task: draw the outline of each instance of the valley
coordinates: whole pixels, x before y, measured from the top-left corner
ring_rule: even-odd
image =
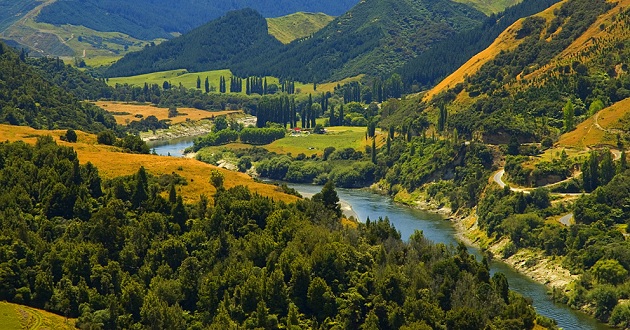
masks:
[[[19,5],[0,0],[0,87],[0,151],[0,277],[1,323],[12,327],[56,327],[55,312],[67,327],[121,329],[436,329],[601,329],[630,327],[630,235],[630,171],[626,152],[630,143],[629,0],[433,1],[422,0],[348,1],[307,4],[300,1],[250,4],[247,0],[228,3],[192,2],[174,6],[161,0],[119,1],[27,1]]]

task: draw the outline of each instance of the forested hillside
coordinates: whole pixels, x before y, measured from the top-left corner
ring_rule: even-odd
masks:
[[[250,8],[231,12],[221,18],[204,25],[186,34],[153,47],[148,47],[139,52],[131,53],[112,65],[105,73],[109,76],[126,76],[152,72],[179,69],[185,68],[190,71],[198,71],[222,69],[251,58],[256,54],[272,52],[281,48],[282,44],[268,33],[267,21],[259,14]]]
[[[80,25],[99,31],[115,31],[124,33],[142,40],[151,40],[157,38],[168,38],[172,37],[171,33],[185,33],[212,20],[224,15],[229,11],[252,7],[266,17],[277,17],[302,11],[311,12],[322,12],[332,15],[341,15],[356,4],[357,0],[331,0],[311,1],[299,0],[264,1],[256,0],[220,1],[199,1],[189,0],[176,2],[164,0],[141,0],[132,2],[124,0],[62,0],[54,2],[43,9],[37,19],[37,21],[57,25],[67,24]]]
[[[453,72],[473,56],[492,44],[498,36],[516,21],[521,18],[536,14],[546,9],[559,0],[532,0],[524,1],[497,14],[493,14],[484,20],[481,25],[470,30],[461,32],[439,43],[408,62],[398,70],[408,90],[414,92],[434,85],[446,76]]]
[[[37,1],[35,0],[11,1],[13,0],[0,0],[0,31],[2,31],[38,5]]]
[[[26,63],[26,53],[18,54],[11,48],[0,42],[0,122],[15,125],[26,125],[36,128],[52,129],[69,128],[80,129],[93,132],[97,132],[107,128],[111,128],[115,126],[114,118],[101,109],[89,104],[81,102],[77,97],[46,79],[41,72]],[[56,65],[64,65],[58,60]]]
[[[177,329],[203,328],[222,329],[241,328],[318,328],[322,323],[346,329],[368,328],[375,329],[478,329],[488,327],[532,329],[536,321],[551,324],[538,317],[526,299],[509,291],[506,277],[499,273],[490,276],[487,262],[476,262],[463,245],[456,248],[431,244],[418,232],[404,244],[398,232],[382,219],[352,228],[341,228],[337,193],[328,185],[311,200],[302,200],[292,204],[277,203],[253,193],[242,186],[225,189],[220,172],[212,172],[209,177],[217,192],[211,199],[202,195],[196,204],[185,205],[175,189],[182,183],[177,174],[158,178],[140,168],[135,175],[104,181],[92,164],[80,165],[75,152],[70,147],[60,147],[49,137],[40,137],[34,147],[21,142],[1,144],[0,226],[3,236],[0,263],[0,299],[41,307],[69,317],[78,317],[78,327]],[[167,198],[161,197],[164,190],[170,191]]]
[[[196,30],[179,38],[169,41],[153,49],[146,49],[136,54],[127,55],[106,72],[110,76],[138,73],[137,67],[146,72],[162,70],[194,67],[197,71],[215,68],[230,68],[237,76],[245,77],[250,75],[288,77],[301,81],[318,81],[343,78],[365,73],[374,75],[388,73],[430,47],[434,43],[458,32],[475,27],[486,16],[468,6],[444,0],[426,2],[415,0],[389,0],[385,1],[363,1],[347,13],[339,17],[311,37],[295,41],[288,45],[279,47],[267,41],[262,27],[258,27],[258,20],[248,11],[249,23],[239,23],[238,16],[245,12],[233,13],[206,26],[213,26],[219,33],[200,35]],[[224,56],[215,56],[207,53],[194,53],[191,49],[202,49],[197,45],[212,42],[218,46],[220,55],[222,48],[232,49],[229,62]],[[251,50],[248,42],[244,40],[257,40],[265,45]],[[147,61],[168,63],[160,67],[149,68]],[[183,55],[175,54],[174,49],[184,49]],[[233,34],[229,31],[240,31],[240,34]]]
[[[630,140],[627,105],[630,96],[629,53],[630,0],[602,1],[572,0],[557,3],[542,12],[514,23],[488,48],[428,93],[401,100],[390,100],[382,104],[380,125],[391,132],[386,151],[381,151],[377,156],[379,171],[386,170],[378,186],[388,191],[399,201],[414,203],[429,200],[438,205],[447,205],[460,214],[469,214],[460,223],[477,242],[516,267],[552,285],[554,298],[616,327],[627,328],[630,323],[630,306],[627,302],[630,264],[628,260],[628,170],[627,147]]]

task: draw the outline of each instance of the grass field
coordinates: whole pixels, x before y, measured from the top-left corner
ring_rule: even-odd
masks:
[[[269,151],[281,154],[286,154],[290,153],[294,156],[303,153],[308,156],[314,154],[322,154],[324,149],[331,146],[338,150],[350,147],[360,151],[365,151],[366,146],[371,147],[371,139],[365,140],[366,127],[350,127],[342,126],[340,127],[333,127],[327,128],[328,133],[324,134],[317,134],[303,135],[298,137],[288,136],[263,147]],[[385,136],[377,132],[377,142],[380,146]]]
[[[112,178],[136,173],[141,166],[145,167],[149,173],[155,175],[177,173],[187,179],[188,185],[182,186],[180,191],[185,201],[190,202],[196,201],[202,193],[210,197],[215,193],[214,187],[209,184],[209,172],[217,167],[192,159],[178,158],[163,156],[132,154],[120,152],[116,147],[97,145],[95,135],[77,131],[78,143],[68,143],[60,140],[61,136],[65,134],[64,130],[49,131],[45,130],[38,130],[28,127],[20,126],[0,125],[0,141],[24,141],[31,144],[35,143],[38,136],[47,135],[53,136],[58,144],[74,147],[82,164],[90,162],[98,167],[100,175],[104,178]],[[225,187],[229,188],[238,185],[245,185],[255,192],[274,199],[289,202],[296,200],[296,197],[278,192],[275,186],[260,183],[256,182],[245,174],[219,169],[225,175]]]
[[[187,120],[199,120],[212,118],[218,116],[237,113],[242,111],[208,111],[191,108],[178,108],[179,115],[172,118],[168,118],[168,108],[160,108],[150,105],[143,105],[104,101],[100,101],[95,103],[98,106],[110,112],[113,112],[117,123],[123,125],[125,125],[132,121],[138,121],[141,119],[136,117],[136,115],[142,115],[142,119],[152,115],[155,116],[159,120],[170,119],[172,124],[175,124],[183,122]],[[129,113],[127,114],[115,114],[117,113]]]
[[[490,15],[494,13],[498,13],[502,11],[508,7],[515,5],[521,2],[523,0],[454,0],[457,2],[467,4],[486,14],[486,15]]]
[[[201,86],[203,91],[206,77],[208,78],[210,85],[218,89],[220,77],[223,76],[228,81],[233,75],[229,69],[198,72],[189,72],[184,69],[164,71],[127,77],[121,77],[109,78],[107,83],[111,86],[115,86],[117,83],[122,84],[126,83],[131,85],[142,86],[146,83],[149,84],[157,84],[161,87],[165,80],[169,82],[173,85],[179,85],[180,83],[187,88],[196,88],[198,76],[201,80]],[[338,81],[318,84],[315,91],[312,83],[295,83],[296,92],[303,94],[313,94],[325,92],[334,92],[334,88],[338,85],[343,85],[350,82],[361,80],[364,75],[357,76],[348,78]],[[267,84],[275,84],[279,85],[279,79],[275,77],[267,76]],[[245,85],[242,90],[245,91]],[[246,81],[243,81],[244,86]]]
[[[317,134],[304,135],[299,137],[287,136],[268,145],[258,146],[272,152],[280,154],[286,154],[290,153],[293,156],[303,153],[308,156],[315,154],[321,155],[326,147],[334,147],[338,150],[350,147],[364,152],[366,147],[371,147],[371,139],[365,140],[366,127],[355,127],[343,126],[327,128],[328,133],[323,135]],[[231,150],[246,149],[253,147],[253,145],[240,143],[232,143],[224,145],[203,148],[200,152],[205,154],[209,154]],[[385,134],[377,130],[377,137],[376,142],[379,147],[385,143],[386,138]]]
[[[68,329],[76,329],[75,325],[76,319],[69,319],[52,313],[26,306],[5,302],[0,302],[0,329],[6,330],[37,329],[59,329],[63,330]]]
[[[309,13],[299,12],[290,15],[274,18],[268,18],[267,20],[269,33],[270,34],[283,43],[287,44],[294,40],[308,36],[318,31],[331,22],[335,18],[322,13]]]

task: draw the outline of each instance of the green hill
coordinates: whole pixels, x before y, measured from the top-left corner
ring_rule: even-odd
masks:
[[[186,34],[153,47],[148,47],[139,52],[128,54],[109,68],[105,73],[111,77],[128,76],[166,70],[186,69],[190,71],[202,71],[223,69],[256,54],[272,51],[281,48],[282,44],[268,33],[267,22],[261,15],[250,8],[228,13],[219,19],[204,25]]]
[[[251,8],[256,10],[266,17],[276,17],[301,11],[312,12],[323,12],[333,15],[340,15],[356,4],[357,0],[322,0],[318,1],[298,0],[254,0],[220,1],[216,0],[206,1],[180,1],[175,4],[171,1],[165,0],[139,0],[131,2],[124,0],[68,0],[57,1],[45,7],[37,19],[40,22],[56,25],[80,25],[98,31],[112,31],[121,32],[136,38],[144,40],[151,40],[157,38],[170,38],[172,33],[184,33],[221,16],[230,11],[246,8]]]
[[[318,31],[335,19],[334,17],[321,13],[311,13],[299,12],[297,13],[275,18],[267,18],[269,33],[285,44],[287,44],[295,40],[309,36]]]
[[[467,4],[488,15],[495,13],[499,13],[507,8],[523,2],[523,0],[454,0],[457,2]]]
[[[469,29],[479,24],[485,16],[471,7],[446,0],[425,1],[409,0],[387,0],[383,1],[362,1],[345,14],[339,17],[309,38],[289,45],[279,51],[260,54],[230,68],[239,76],[256,75],[270,75],[289,77],[302,81],[318,81],[339,79],[363,73],[378,75],[390,72],[412,58],[431,47],[434,43],[460,31]]]
[[[11,48],[0,42],[0,123],[6,123],[14,125],[24,125],[36,128],[52,129],[71,128],[95,132],[115,126],[115,120],[100,109],[82,102],[74,95],[44,78],[44,74],[38,69],[26,63],[26,57],[24,53],[19,55]],[[63,67],[63,62],[59,60],[50,60],[49,65]]]
[[[436,42],[464,30],[477,26],[485,16],[473,8],[446,0],[425,1],[407,0],[387,0],[383,1],[364,1],[311,36],[284,46],[271,40],[261,16],[250,10],[235,12],[180,37],[140,52],[128,55],[112,66],[107,72],[107,76],[121,76],[184,68],[190,71],[202,71],[229,68],[238,76],[265,76],[290,77],[299,81],[313,81],[338,80],[364,73],[378,75],[390,72],[429,48]]]

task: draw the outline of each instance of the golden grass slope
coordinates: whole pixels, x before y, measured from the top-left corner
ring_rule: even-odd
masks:
[[[630,98],[629,98],[616,103],[609,107],[601,110],[594,116],[579,124],[576,129],[570,132],[563,134],[558,141],[558,145],[562,146],[580,148],[585,148],[600,145],[607,145],[616,146],[616,135],[614,132],[615,127],[624,116],[630,113]]]
[[[34,145],[38,136],[49,135],[53,136],[58,144],[73,147],[77,153],[81,164],[92,162],[99,170],[100,175],[104,178],[113,178],[126,175],[131,175],[137,172],[140,166],[144,166],[151,174],[156,175],[176,173],[186,178],[188,184],[181,187],[179,192],[187,202],[197,201],[201,194],[211,197],[216,191],[209,181],[210,170],[217,169],[223,173],[225,178],[225,187],[229,188],[239,185],[245,185],[252,191],[271,198],[287,202],[296,201],[296,197],[279,192],[275,186],[256,182],[245,174],[226,170],[192,159],[136,154],[123,153],[117,147],[105,146],[96,144],[96,137],[92,134],[77,131],[78,143],[70,143],[61,141],[60,137],[65,134],[65,130],[36,130],[32,128],[22,126],[0,125],[0,141],[23,141]]]
[[[192,108],[178,108],[179,115],[170,119],[168,116],[168,108],[159,108],[152,105],[145,105],[106,101],[99,101],[94,104],[113,114],[117,123],[121,125],[127,125],[129,122],[141,120],[136,115],[141,115],[141,118],[146,118],[149,116],[154,116],[159,120],[170,120],[172,124],[175,124],[191,120],[195,121],[205,119],[210,119],[218,116],[232,114],[242,112],[240,111],[209,111]]]
[[[75,325],[76,321],[75,319],[69,319],[62,316],[38,309],[26,306],[5,302],[0,302],[0,329],[7,330],[18,330],[27,329],[31,330],[40,329],[56,329],[63,330],[76,329]]]
[[[332,21],[335,17],[320,13],[311,13],[300,12],[276,18],[268,18],[267,21],[269,33],[281,42],[287,44],[294,40],[306,37],[318,31]]]
[[[574,60],[578,60],[583,63],[588,63],[590,57],[586,54],[591,46],[592,47],[597,40],[608,40],[615,37],[627,38],[627,35],[616,36],[619,32],[614,29],[602,28],[601,27],[608,27],[617,24],[614,20],[616,15],[623,9],[630,7],[630,0],[608,0],[615,6],[606,13],[602,15],[580,36],[575,40],[549,63],[549,64],[538,69],[523,78],[528,80],[532,80],[549,72],[560,65],[571,64]]]
[[[424,95],[424,100],[429,101],[435,96],[440,93],[454,87],[459,83],[464,82],[465,78],[474,74],[486,63],[490,61],[503,51],[509,51],[515,49],[523,41],[516,38],[516,34],[520,29],[524,19],[520,19],[513,24],[504,31],[499,36],[491,45],[481,52],[474,56],[458,69],[435,86]],[[549,22],[554,16],[553,11],[560,7],[565,1],[562,1],[540,13],[535,15],[544,18]]]

